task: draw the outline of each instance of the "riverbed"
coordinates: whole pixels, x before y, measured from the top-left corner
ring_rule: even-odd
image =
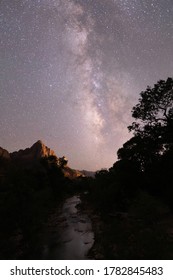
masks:
[[[58,209],[52,213],[49,219],[45,236],[43,250],[42,258],[44,259],[67,260],[65,259],[74,260],[83,260],[88,259],[87,254],[93,245],[94,241],[94,234],[92,230],[91,220],[89,218],[84,212],[79,210],[77,206],[81,203],[80,196],[76,195],[66,199],[62,207]]]

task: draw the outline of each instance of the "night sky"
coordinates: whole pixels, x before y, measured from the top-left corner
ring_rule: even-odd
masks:
[[[59,156],[65,155],[69,160],[69,165],[74,168],[92,170],[109,167],[116,161],[116,152],[131,136],[126,127],[131,124],[131,109],[137,102],[141,91],[146,89],[147,85],[153,86],[158,80],[173,76],[173,0],[0,0],[0,146],[11,152],[29,147],[35,142],[40,139]]]

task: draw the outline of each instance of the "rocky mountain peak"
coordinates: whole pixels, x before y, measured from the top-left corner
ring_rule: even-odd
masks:
[[[20,150],[16,152],[11,153],[11,157],[14,159],[21,160],[25,160],[29,161],[38,160],[43,157],[47,157],[52,155],[55,156],[56,156],[55,152],[49,148],[40,140],[37,141],[37,142],[33,144],[30,148],[27,148],[23,150]]]
[[[40,145],[41,146],[45,144],[40,140],[39,140],[32,145]]]
[[[37,142],[33,144],[33,146],[29,149],[31,149],[36,159],[40,159],[41,157],[45,157],[53,155],[54,156],[56,156],[55,152],[49,148],[40,140],[37,141]]]

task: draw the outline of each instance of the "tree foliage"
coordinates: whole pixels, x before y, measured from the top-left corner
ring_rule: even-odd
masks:
[[[165,81],[161,80],[156,83],[153,88],[149,87],[144,91],[140,93],[139,103],[133,107],[132,112],[132,116],[135,120],[132,125],[128,127],[129,131],[133,131],[134,135],[131,139],[124,144],[122,148],[118,150],[118,159],[127,159],[136,162],[140,164],[141,169],[144,169],[154,161],[159,159],[162,155],[172,149],[173,143],[173,78],[169,78]]]
[[[172,220],[169,216],[172,217],[173,207],[173,139],[173,79],[169,78],[165,81],[158,81],[153,88],[147,87],[146,91],[141,92],[139,100],[137,105],[133,107],[132,114],[134,121],[128,129],[133,132],[133,136],[118,151],[118,161],[108,170],[102,170],[96,173],[93,187],[90,191],[90,199],[101,218],[101,226],[96,236],[99,244],[97,248],[106,259],[143,259],[172,258],[172,253],[173,243],[171,238]]]
[[[166,81],[162,80],[158,81],[153,88],[147,87],[146,91],[141,92],[139,102],[136,106],[133,107],[132,112],[132,116],[135,120],[129,128],[130,131],[134,131],[134,134],[139,136],[143,138],[145,137],[149,137],[155,140],[159,138],[161,143],[172,143],[173,135],[173,79],[169,77]]]

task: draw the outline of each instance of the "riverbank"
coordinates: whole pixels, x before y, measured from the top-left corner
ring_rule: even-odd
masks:
[[[78,206],[81,212],[85,213],[90,218],[93,232],[94,232],[94,240],[93,245],[89,250],[87,255],[89,259],[101,260],[104,259],[104,254],[101,239],[102,241],[103,228],[103,224],[100,215],[91,204],[88,200],[86,196],[87,195],[82,194],[81,197],[81,202]]]
[[[172,240],[173,224],[173,217],[168,208],[158,200],[147,194],[142,193],[134,203],[129,208],[127,212],[116,212],[118,211],[108,212],[104,211],[104,209],[100,210],[96,209],[88,197],[83,197],[82,202],[82,206],[85,210],[91,219],[95,237],[95,241],[88,254],[89,257],[99,260],[104,259],[168,259],[172,259],[173,253],[173,244]]]

